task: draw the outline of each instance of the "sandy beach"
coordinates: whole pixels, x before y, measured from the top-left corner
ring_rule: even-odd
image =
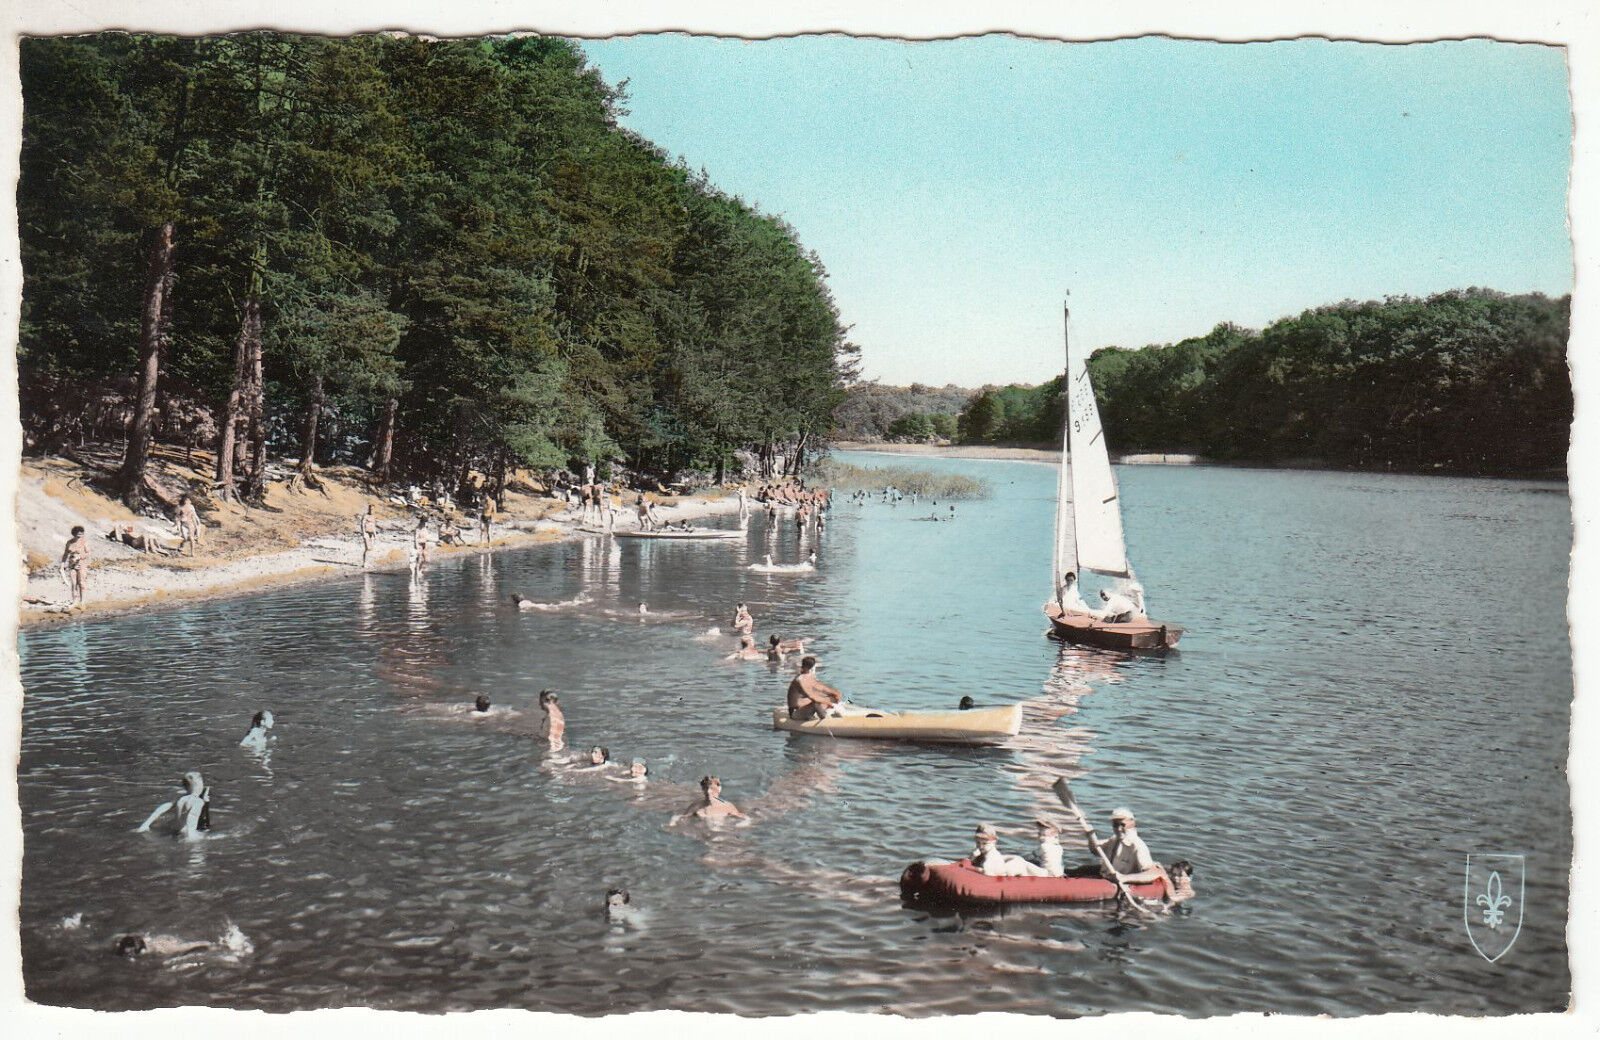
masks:
[[[19,474],[17,504],[18,538],[27,573],[23,583],[20,622],[26,626],[175,605],[195,600],[233,596],[306,581],[331,580],[363,573],[357,518],[372,503],[379,530],[366,570],[406,570],[418,513],[382,496],[370,494],[353,472],[321,474],[321,490],[289,490],[282,482],[270,486],[265,507],[248,509],[231,503],[213,503],[200,509],[205,530],[201,546],[192,556],[143,553],[105,536],[115,526],[130,525],[174,551],[179,543],[175,525],[135,514],[86,485],[83,468],[62,459],[26,461]],[[554,495],[525,491],[507,493],[505,510],[496,518],[488,544],[479,544],[479,529],[458,514],[465,546],[438,545],[438,510],[429,508],[432,558],[518,548],[588,535],[579,530],[579,508]],[[736,511],[738,498],[730,491],[715,490],[687,496],[649,494],[663,520],[677,522]],[[69,591],[58,562],[72,525],[85,526],[91,549],[91,567],[84,605],[68,613]],[[616,502],[618,530],[637,527],[632,510]]]

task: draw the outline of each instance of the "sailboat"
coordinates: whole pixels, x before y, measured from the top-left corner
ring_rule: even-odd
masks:
[[[1052,573],[1055,596],[1044,608],[1055,635],[1069,642],[1116,650],[1159,650],[1177,645],[1183,628],[1145,618],[1142,590],[1136,589],[1132,597],[1139,611],[1131,621],[1103,622],[1085,611],[1074,583],[1067,581],[1085,571],[1133,582],[1133,571],[1127,557],[1116,481],[1111,468],[1088,366],[1088,353],[1073,344],[1069,329],[1066,338],[1067,362],[1063,424],[1063,451],[1059,474]],[[1070,320],[1070,310],[1064,306],[1064,320]]]

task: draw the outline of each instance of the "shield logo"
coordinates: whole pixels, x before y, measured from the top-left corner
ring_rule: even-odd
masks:
[[[1521,854],[1500,854],[1467,855],[1464,902],[1464,915],[1467,934],[1475,950],[1489,962],[1495,962],[1508,952],[1518,937],[1522,923],[1525,882],[1525,857]]]

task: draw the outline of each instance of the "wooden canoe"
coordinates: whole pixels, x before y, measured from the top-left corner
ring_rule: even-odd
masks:
[[[1116,623],[1104,622],[1087,615],[1073,612],[1062,612],[1056,603],[1050,602],[1045,605],[1044,612],[1051,622],[1054,635],[1071,643],[1116,650],[1162,650],[1176,646],[1184,631],[1182,627],[1147,619],[1138,621]]]
[[[1021,704],[959,711],[893,713],[848,706],[845,715],[801,722],[790,718],[786,707],[773,708],[773,728],[793,733],[838,738],[878,739],[979,745],[1001,743],[1019,733],[1021,722]]]

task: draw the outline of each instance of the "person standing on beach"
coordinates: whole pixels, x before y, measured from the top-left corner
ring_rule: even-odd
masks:
[[[496,505],[493,495],[486,493],[480,515],[480,544],[487,544],[491,538],[491,525],[496,514]]]
[[[643,531],[653,530],[653,519],[651,507],[642,491],[637,494],[635,506],[639,524],[639,529]]]
[[[70,598],[70,608],[80,608],[84,602],[89,565],[90,551],[85,529],[82,525],[75,525],[71,530],[71,537],[65,546],[62,558],[62,567],[68,583]]]
[[[377,529],[374,512],[374,505],[369,503],[366,512],[358,518],[358,526],[362,541],[362,554],[361,565],[362,569],[366,569],[373,541],[377,533]]]
[[[414,533],[414,545],[417,564],[419,568],[427,564],[429,538],[426,528],[427,521],[425,516],[419,518],[417,527]]]
[[[184,493],[181,497],[177,513],[177,519],[180,535],[180,553],[187,547],[191,556],[200,541],[202,533],[200,520],[189,495]]]

